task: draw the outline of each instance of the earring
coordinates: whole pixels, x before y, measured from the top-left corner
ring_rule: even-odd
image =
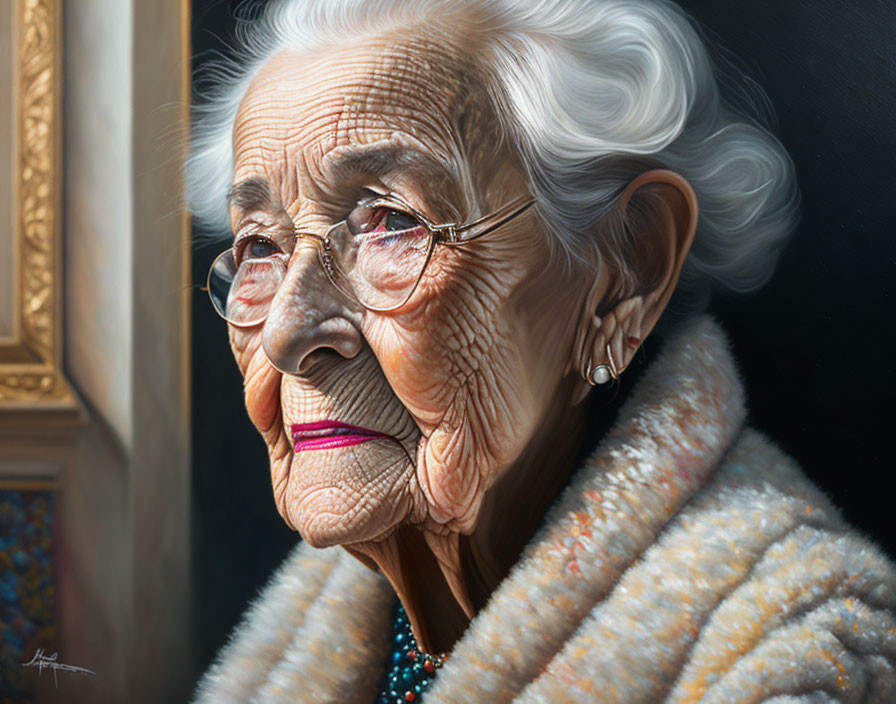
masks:
[[[599,365],[593,368],[589,361],[585,374],[585,378],[591,386],[602,385],[608,382],[612,377],[610,368],[605,365]]]
[[[610,364],[610,371],[612,375],[613,379],[617,379],[620,374],[624,371],[626,367],[624,367],[617,369],[609,344],[608,344],[606,349]]]
[[[593,386],[606,384],[612,379],[616,379],[627,367],[617,368],[609,344],[606,347],[610,366],[604,365],[599,365],[593,368],[589,361],[585,373],[585,379]]]

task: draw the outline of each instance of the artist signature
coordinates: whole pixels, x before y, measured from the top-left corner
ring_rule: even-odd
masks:
[[[40,674],[44,668],[53,669],[54,677],[54,682],[58,688],[57,671],[59,670],[84,674],[97,674],[93,671],[85,668],[65,664],[58,662],[58,651],[49,656],[45,654],[43,648],[38,648],[30,661],[26,663],[22,663],[22,667],[34,666],[38,667]]]

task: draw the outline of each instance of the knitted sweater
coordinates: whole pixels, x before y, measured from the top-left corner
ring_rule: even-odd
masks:
[[[896,570],[882,552],[846,525],[826,498],[772,442],[746,424],[743,392],[725,336],[709,317],[700,317],[685,327],[652,363],[620,411],[616,423],[561,496],[511,572],[470,625],[424,698],[424,702],[622,702],[813,704],[825,702],[896,702]],[[300,544],[279,568],[198,686],[196,702],[217,704],[253,702],[373,702],[385,662],[393,593],[387,581],[338,548],[319,550]]]

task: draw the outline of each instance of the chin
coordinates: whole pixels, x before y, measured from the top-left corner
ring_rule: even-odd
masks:
[[[319,548],[355,543],[380,540],[386,537],[408,518],[413,503],[411,485],[414,480],[414,468],[403,449],[392,441],[374,440],[363,444],[311,452],[301,452],[293,456],[284,504],[287,522],[295,528],[309,545]]]

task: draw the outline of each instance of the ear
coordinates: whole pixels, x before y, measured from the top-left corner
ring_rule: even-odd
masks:
[[[620,196],[617,213],[609,221],[625,232],[621,258],[604,257],[600,275],[594,287],[587,297],[586,328],[579,336],[581,356],[577,367],[582,371],[589,365],[606,365],[620,372],[629,364],[641,343],[651,332],[671,298],[696,231],[698,216],[696,195],[687,180],[677,173],[666,170],[651,170],[635,178]]]

